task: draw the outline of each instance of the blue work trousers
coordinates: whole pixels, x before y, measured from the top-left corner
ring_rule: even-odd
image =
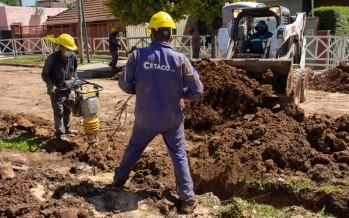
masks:
[[[163,138],[168,150],[173,163],[176,180],[177,190],[181,201],[191,201],[195,200],[195,195],[193,189],[193,184],[189,169],[188,160],[186,154],[186,148],[184,136],[184,124],[183,121],[180,125],[162,133]],[[147,131],[141,128],[134,126],[132,135],[130,140],[120,164],[115,171],[115,178],[123,180],[127,180],[132,169],[140,158],[143,152],[146,147],[155,137],[157,133]]]

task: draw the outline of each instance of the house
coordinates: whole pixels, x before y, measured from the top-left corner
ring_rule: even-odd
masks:
[[[113,16],[106,5],[103,4],[103,0],[84,0],[83,3],[84,14],[87,28],[87,34],[89,38],[94,38],[109,37],[111,26],[122,26],[119,30],[121,32],[125,32],[124,29],[118,19]],[[67,33],[75,37],[78,35],[78,6],[73,6],[73,7],[53,17],[49,17],[45,23],[47,30],[47,35],[53,35],[56,37],[63,33]]]
[[[57,15],[67,9],[65,8],[47,8],[39,10],[35,7],[28,7],[6,6],[0,6],[0,33],[1,31],[0,37],[1,39],[16,38],[27,38],[35,36],[44,36],[42,24],[46,21],[47,17]]]

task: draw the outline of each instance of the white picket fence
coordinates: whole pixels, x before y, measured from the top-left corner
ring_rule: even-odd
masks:
[[[349,36],[306,36],[306,66],[311,67],[315,67],[332,68],[336,66],[341,62],[349,61]],[[46,44],[44,38],[25,38],[21,39],[0,39],[0,55],[10,55],[16,57],[20,55],[42,55],[46,56],[53,52],[52,46]],[[140,48],[148,46],[151,41],[149,37],[120,37],[119,42],[122,47],[120,51],[121,55],[127,56],[127,54],[133,46]],[[177,51],[184,54],[190,58],[192,57],[191,40],[191,36],[174,36],[174,39],[171,44]],[[105,54],[109,52],[109,42],[108,38],[94,38],[89,46],[92,56],[99,54]],[[201,38],[202,43],[200,57],[211,57],[211,45],[207,46],[206,39],[203,35]],[[215,46],[217,57],[220,57],[217,42],[213,42],[217,45]]]
[[[119,37],[118,39],[120,44],[122,48],[119,52],[122,54],[124,53],[128,53],[134,46],[138,48],[142,48],[147,46],[151,43],[151,39],[148,37]],[[191,36],[173,36],[173,40],[171,44],[178,52],[182,53],[191,58],[192,57],[191,40]],[[93,53],[95,54],[109,52],[109,42],[108,38],[93,38]],[[211,57],[211,46],[206,46],[206,37],[201,36],[201,40],[202,44],[201,48],[200,57]]]
[[[1,39],[0,42],[0,55],[13,55],[16,57],[20,56],[18,55],[33,54],[47,55],[53,52],[52,46],[46,44],[43,38],[21,38],[19,39]]]
[[[341,62],[349,61],[349,36],[306,36],[306,66],[313,67],[317,67],[332,68],[336,66]]]

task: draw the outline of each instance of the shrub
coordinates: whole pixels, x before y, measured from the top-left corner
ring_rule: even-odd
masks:
[[[320,19],[320,29],[323,30],[331,30],[331,34],[334,35],[348,35],[349,33],[349,7],[337,6],[321,6],[323,7],[315,8],[314,11],[314,15],[319,17]]]

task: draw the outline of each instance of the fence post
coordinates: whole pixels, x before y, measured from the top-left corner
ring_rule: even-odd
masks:
[[[92,48],[91,47],[92,51],[92,55],[93,54],[92,58],[95,62],[95,39],[93,38],[91,38],[91,42]]]
[[[15,58],[18,58],[17,48],[16,44],[15,39],[11,39],[12,41],[13,46],[15,54]]]
[[[345,60],[346,54],[346,40],[344,36],[342,36],[341,39],[341,54],[340,58],[341,56],[341,61],[344,60]]]
[[[46,57],[46,45],[43,38],[39,40],[41,41],[42,54],[44,57],[45,59]]]
[[[318,36],[328,36],[325,38],[321,38],[318,40],[324,42],[322,43],[319,43],[319,45],[316,49],[316,53],[318,54],[325,50],[329,47],[331,43],[331,41],[329,38],[330,34],[330,30],[320,30],[322,31],[317,31],[316,34]],[[317,60],[316,59],[315,64],[324,64],[327,66],[318,66],[317,65],[316,70],[324,70],[328,68],[329,66],[329,52],[326,52],[326,53],[320,56],[317,55],[319,59],[323,59],[321,60]],[[328,47],[326,48],[323,44],[323,43]]]

